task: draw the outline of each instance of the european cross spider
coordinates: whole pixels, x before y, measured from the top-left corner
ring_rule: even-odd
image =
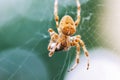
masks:
[[[77,66],[79,62],[80,52],[80,46],[82,46],[84,52],[86,57],[87,57],[88,61],[87,66],[87,71],[89,68],[89,57],[88,57],[89,55],[84,43],[81,39],[81,36],[80,35],[72,36],[76,31],[76,27],[77,27],[80,21],[80,11],[81,7],[80,9],[80,4],[79,0],[76,0],[77,8],[77,20],[74,22],[71,16],[67,15],[65,15],[61,20],[59,24],[58,8],[58,0],[55,0],[54,7],[54,16],[56,24],[56,25],[58,32],[57,34],[53,29],[49,28],[48,33],[49,31],[50,37],[51,37],[50,42],[48,46],[48,50],[50,51],[49,53],[49,57],[53,57],[51,56],[53,55],[55,51],[65,50],[66,51],[72,46],[76,46],[76,58],[75,63],[69,71],[71,71]]]

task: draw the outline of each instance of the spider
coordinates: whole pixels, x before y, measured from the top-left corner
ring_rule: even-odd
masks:
[[[89,68],[89,54],[87,50],[83,41],[82,39],[81,41],[81,37],[80,35],[72,36],[76,31],[76,29],[80,21],[80,4],[79,0],[76,0],[77,8],[77,17],[76,21],[73,21],[72,17],[68,15],[66,15],[63,17],[62,18],[59,24],[58,8],[58,0],[55,0],[54,5],[54,17],[56,24],[56,28],[57,26],[58,33],[57,33],[51,28],[48,29],[48,31],[50,35],[51,38],[49,43],[48,46],[48,51],[50,51],[49,53],[49,57],[52,57],[55,51],[59,51],[64,50],[66,51],[69,50],[70,47],[75,46],[76,48],[76,56],[75,63],[69,71],[70,71],[74,70],[79,63],[80,51],[80,46],[82,47],[86,57],[88,61],[87,64],[87,71]]]

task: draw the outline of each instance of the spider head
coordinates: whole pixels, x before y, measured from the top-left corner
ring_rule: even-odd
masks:
[[[60,23],[60,28],[63,34],[69,36],[73,35],[76,31],[76,29],[73,19],[69,16],[67,15],[63,17]]]

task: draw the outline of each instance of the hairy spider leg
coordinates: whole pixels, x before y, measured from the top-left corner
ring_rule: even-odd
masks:
[[[75,69],[79,63],[80,53],[80,47],[79,43],[74,41],[75,42],[71,42],[71,46],[76,46],[76,54],[75,63],[72,67],[68,72],[69,72]]]
[[[75,26],[77,27],[80,21],[80,15],[81,9],[79,0],[76,0],[77,8],[77,18],[75,22]]]
[[[83,41],[80,39],[79,42],[83,49],[85,55],[87,59],[87,71],[89,68],[89,54]]]

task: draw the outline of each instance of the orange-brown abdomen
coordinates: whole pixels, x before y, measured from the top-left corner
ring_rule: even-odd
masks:
[[[60,29],[64,35],[70,36],[74,34],[76,32],[76,28],[73,20],[69,15],[64,16],[62,19],[61,19],[59,27],[60,27]]]

